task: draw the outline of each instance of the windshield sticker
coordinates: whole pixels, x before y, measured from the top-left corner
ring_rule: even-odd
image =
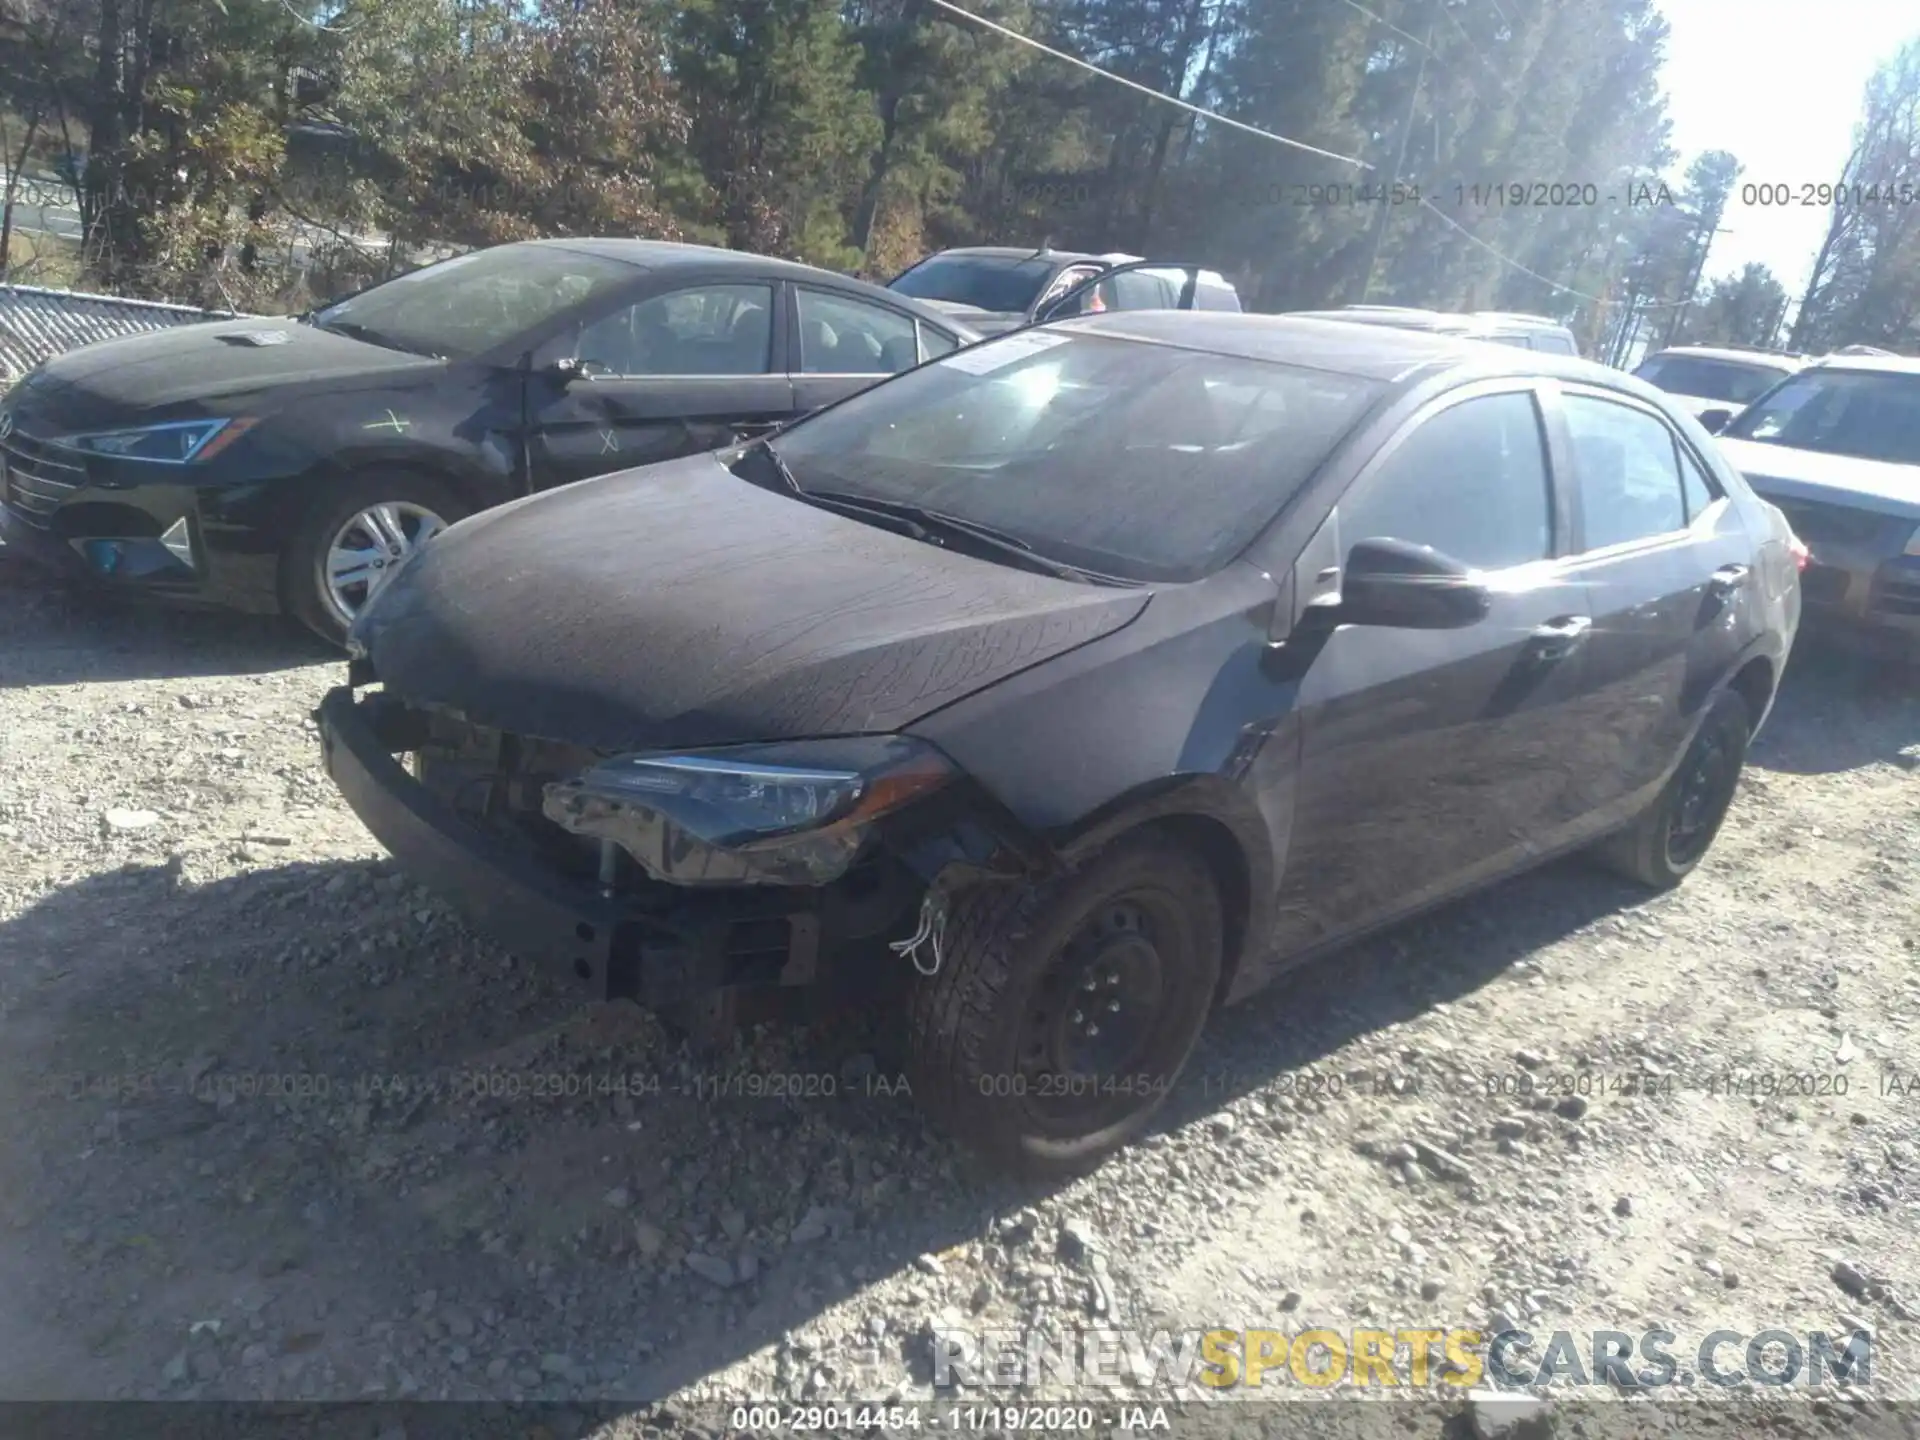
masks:
[[[1029,331],[989,341],[942,358],[936,363],[971,374],[984,375],[1066,342],[1069,336]]]

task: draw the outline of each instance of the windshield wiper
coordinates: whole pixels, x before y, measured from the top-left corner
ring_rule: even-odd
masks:
[[[918,533],[913,537],[939,544],[957,539],[968,545],[983,548],[1030,569],[1062,579],[1110,585],[1132,586],[1135,582],[1066,564],[1039,553],[1031,543],[1011,532],[912,503],[845,492],[796,489],[801,498],[851,512],[861,512],[894,520]]]
[[[756,439],[742,453],[760,455],[768,464],[783,491],[801,501],[856,518],[878,520],[913,539],[938,545],[957,540],[974,548],[988,550],[1026,568],[1058,578],[1105,585],[1134,586],[1137,582],[1075,567],[1039,554],[1029,542],[1009,532],[908,502],[876,498],[851,492],[805,489],[770,440]]]

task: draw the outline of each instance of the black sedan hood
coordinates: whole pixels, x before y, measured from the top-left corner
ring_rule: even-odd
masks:
[[[144,416],[193,402],[205,414],[219,413],[222,400],[319,382],[333,383],[363,377],[377,384],[401,378],[409,371],[429,372],[444,365],[436,359],[380,346],[285,319],[239,319],[186,325],[88,345],[50,360],[9,398],[18,419],[36,429],[65,431],[132,423]]]
[[[474,516],[439,536],[399,573],[364,616],[355,636],[387,689],[411,701],[452,708],[476,723],[513,733],[611,750],[706,745],[891,731],[1000,680],[1124,627],[1147,606],[1145,592],[1072,583],[956,553],[828,512],[738,479],[710,454],[583,482]]]

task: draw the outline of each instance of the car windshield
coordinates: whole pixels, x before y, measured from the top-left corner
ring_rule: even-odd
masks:
[[[315,312],[314,325],[405,350],[457,359],[481,355],[585,300],[634,280],[640,272],[623,262],[568,249],[541,245],[507,245],[469,253],[405,274]]]
[[[895,279],[889,288],[914,298],[944,301],[989,311],[1024,313],[1033,305],[1056,268],[1055,261],[1040,259],[1031,260],[986,256],[935,255]]]
[[[1724,401],[1736,406],[1749,404],[1788,372],[1770,367],[1716,358],[1677,355],[1651,357],[1635,370],[1635,376],[1672,394]]]
[[[1085,570],[1137,581],[1186,581],[1212,572],[1236,556],[1317,468],[1386,387],[1358,377],[1099,335],[1027,331],[961,351],[887,382],[795,426],[776,445],[801,488],[924,507],[1017,537],[1044,557]]]
[[[1920,374],[1818,369],[1797,374],[1752,404],[1723,433],[1728,437],[1898,464],[1920,465]]]

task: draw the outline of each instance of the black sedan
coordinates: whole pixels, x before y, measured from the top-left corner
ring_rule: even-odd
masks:
[[[1081,1168],[1136,1132],[1179,1073],[1212,1006],[1248,995],[1286,966],[1558,854],[1588,846],[1648,886],[1677,885],[1711,844],[1791,647],[1800,606],[1789,532],[1681,409],[1645,383],[1598,365],[1411,332],[1282,317],[1142,313],[1077,320],[988,341],[869,390],[767,441],[596,480],[462,522],[401,573],[356,626],[348,678],[318,711],[329,772],[376,837],[523,954],[547,958],[600,993],[671,1008],[828,982],[899,997],[915,1095],[963,1136],[1003,1160],[1043,1172]]]
[[[367,600],[424,541],[458,518],[504,501],[597,474],[712,449],[773,427],[979,337],[959,323],[903,295],[800,265],[707,247],[585,238],[501,246],[429,265],[295,320],[251,319],[196,325],[87,346],[41,365],[7,396],[0,417],[0,555],[24,551],[85,577],[154,595],[293,615],[336,641]]]

